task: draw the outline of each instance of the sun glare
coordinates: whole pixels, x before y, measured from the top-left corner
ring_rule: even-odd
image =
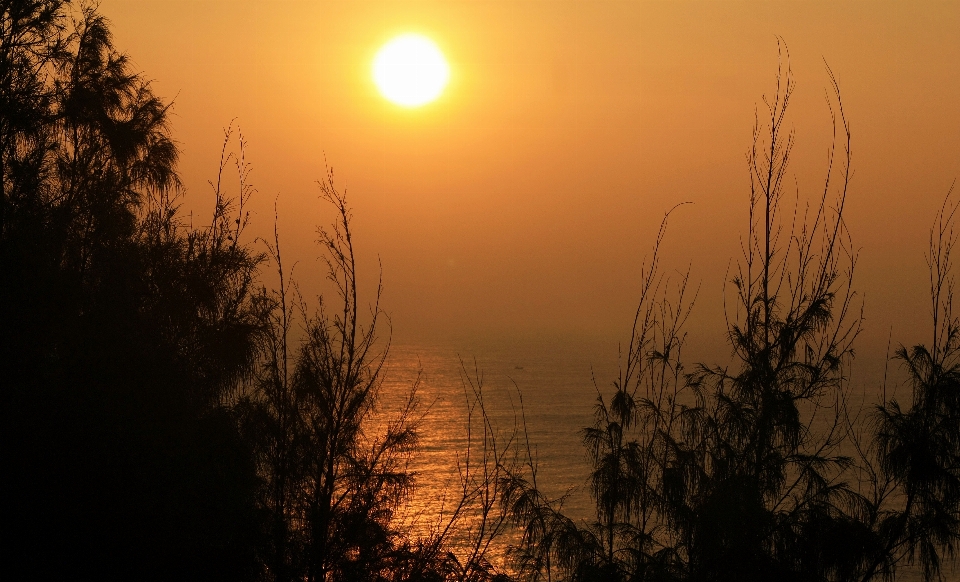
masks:
[[[413,34],[407,34],[395,38],[382,47],[375,57],[373,64],[373,79],[382,95],[391,102],[406,107],[417,107],[433,101],[441,94],[449,79],[449,67],[441,51],[432,41],[425,37]]]

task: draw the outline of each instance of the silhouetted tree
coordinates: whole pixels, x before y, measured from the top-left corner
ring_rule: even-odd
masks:
[[[778,78],[778,93],[766,102],[768,137],[761,143],[758,127],[748,159],[751,172],[750,227],[739,274],[733,279],[738,297],[738,320],[728,327],[736,361],[735,369],[702,367],[689,378],[701,403],[683,439],[693,457],[671,469],[681,473],[687,491],[675,509],[688,540],[685,546],[692,579],[794,579],[799,580],[848,579],[861,568],[863,557],[854,547],[870,538],[858,519],[863,502],[850,486],[846,469],[850,463],[839,447],[847,435],[842,422],[845,403],[845,371],[860,324],[859,313],[853,310],[852,279],[856,256],[844,227],[843,216],[850,175],[850,135],[836,83],[830,74],[838,105],[834,115],[835,145],[830,150],[822,195],[811,211],[794,211],[790,227],[781,219],[783,182],[793,143],[793,132],[784,135],[783,120],[794,87],[788,64]]]
[[[794,86],[788,62],[782,61],[775,95],[765,101],[765,124],[758,118],[747,159],[751,177],[748,223],[740,268],[733,280],[736,311],[729,315],[728,336],[735,360],[728,366],[699,366],[687,374],[680,358],[688,309],[686,274],[672,287],[657,274],[662,228],[644,282],[624,367],[609,400],[599,394],[595,423],[582,434],[594,468],[588,481],[596,506],[596,520],[581,525],[563,515],[528,476],[513,474],[505,501],[524,535],[516,551],[522,576],[533,580],[850,580],[864,575],[879,542],[866,517],[870,503],[851,485],[850,460],[840,448],[847,437],[845,371],[860,324],[851,283],[856,258],[842,219],[850,176],[850,134],[832,72],[837,107],[831,107],[835,133],[821,196],[812,206],[795,205],[792,214],[783,201],[783,187],[794,137],[783,124]]]
[[[332,173],[320,185],[322,198],[336,208],[337,220],[330,229],[319,228],[319,242],[326,260],[328,278],[338,293],[332,310],[321,295],[315,313],[302,298],[292,302],[289,274],[284,271],[277,235],[270,248],[280,276],[279,290],[260,294],[266,323],[266,345],[257,383],[245,401],[249,429],[258,443],[260,471],[264,479],[263,502],[270,514],[270,544],[264,558],[271,580],[385,579],[391,572],[399,536],[391,516],[413,483],[405,462],[417,443],[416,423],[411,417],[416,401],[414,390],[400,416],[375,435],[371,418],[378,401],[382,368],[389,345],[376,352],[377,325],[382,315],[379,306],[379,290],[366,327],[361,324],[349,207],[344,196],[335,189]],[[295,350],[290,348],[290,336],[297,311],[303,326],[304,337]]]
[[[168,127],[168,108],[113,46],[108,24],[92,5],[53,1],[0,2],[0,113],[0,290],[3,460],[6,478],[3,505],[4,569],[22,578],[63,579],[481,580],[495,576],[483,556],[498,528],[480,527],[471,555],[462,563],[447,550],[445,534],[416,538],[392,517],[414,484],[406,463],[416,444],[415,389],[401,413],[378,432],[373,418],[389,343],[376,347],[379,306],[375,304],[366,325],[361,324],[349,208],[330,177],[320,184],[322,197],[336,208],[338,221],[318,234],[338,300],[312,307],[295,292],[281,261],[278,235],[269,247],[280,274],[279,290],[269,291],[256,283],[262,256],[240,241],[249,216],[244,207],[253,193],[242,136],[236,148],[232,127],[226,131],[217,180],[211,182],[215,203],[210,222],[198,228],[182,223],[176,149]],[[483,462],[467,461],[460,509],[444,529],[453,532],[465,510],[494,511],[497,462],[484,447]]]
[[[902,345],[895,354],[907,371],[907,383],[910,389],[909,405],[905,408],[894,398],[878,407],[874,446],[870,451],[872,460],[873,523],[881,542],[867,573],[892,574],[900,563],[919,564],[925,581],[940,579],[945,559],[953,562],[960,537],[960,321],[952,310],[954,282],[952,271],[952,252],[956,243],[955,220],[958,204],[951,199],[952,186],[930,230],[927,260],[930,276],[932,336],[930,344],[919,344],[909,349]]]
[[[683,328],[693,302],[688,299],[689,273],[685,273],[674,283],[659,275],[660,247],[666,232],[668,214],[662,221],[649,266],[644,267],[639,304],[620,376],[614,383],[614,395],[608,399],[598,390],[594,424],[581,432],[593,467],[587,482],[596,507],[595,520],[582,524],[564,515],[559,507],[560,500],[547,497],[538,485],[536,464],[528,449],[526,472],[508,471],[503,500],[521,531],[521,543],[513,550],[521,580],[642,580],[679,578],[684,565],[673,543],[664,507],[668,492],[665,471],[677,448],[677,432],[685,407],[679,398],[686,384],[680,357],[686,335]]]
[[[320,185],[321,198],[335,209],[336,218],[331,227],[318,229],[319,243],[335,295],[318,296],[315,309],[299,293],[290,271],[284,268],[278,231],[267,245],[277,270],[279,285],[276,290],[263,289],[257,296],[264,332],[258,373],[238,404],[247,436],[255,445],[258,471],[262,479],[260,501],[269,516],[262,557],[265,577],[271,580],[483,581],[504,579],[485,558],[491,545],[506,527],[506,516],[499,507],[500,474],[513,447],[500,441],[484,408],[481,378],[464,375],[468,411],[466,450],[460,452],[460,489],[452,492],[450,504],[439,518],[435,530],[418,534],[395,518],[397,509],[409,500],[416,477],[407,467],[419,441],[417,385],[413,386],[404,406],[392,418],[379,408],[383,366],[389,352],[389,340],[378,346],[377,329],[383,315],[379,306],[380,288],[364,325],[361,321],[350,209],[344,194],[336,189],[331,171]],[[464,550],[459,556],[452,551],[454,544]]]
[[[237,242],[242,221],[234,221],[230,199],[219,198],[210,227],[192,231],[180,223],[177,211],[177,149],[169,134],[167,107],[113,46],[107,21],[91,5],[54,1],[0,1],[0,118],[0,293],[3,461],[6,487],[3,501],[4,571],[36,579],[98,578],[103,579],[244,579],[254,574],[259,525],[255,494],[257,482],[251,454],[225,401],[252,368],[259,326],[250,293],[259,257]]]

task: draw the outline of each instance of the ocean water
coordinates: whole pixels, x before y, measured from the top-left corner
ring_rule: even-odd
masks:
[[[607,339],[552,336],[529,337],[437,343],[397,344],[391,346],[381,396],[381,413],[387,417],[402,406],[411,389],[417,385],[421,416],[421,450],[410,466],[417,474],[418,486],[411,504],[423,510],[424,515],[434,514],[455,495],[459,482],[458,465],[464,467],[469,433],[474,439],[472,455],[482,450],[482,428],[479,408],[474,408],[471,424],[469,410],[479,394],[500,448],[517,439],[536,459],[539,487],[552,497],[566,496],[563,506],[568,515],[577,519],[590,517],[589,497],[585,484],[590,468],[579,430],[591,424],[598,390],[609,393],[618,368],[618,342]]]
[[[593,512],[587,481],[591,467],[579,431],[592,424],[598,391],[608,398],[620,367],[620,345],[616,339],[588,336],[541,335],[516,337],[504,336],[482,339],[397,343],[390,347],[381,393],[380,420],[389,420],[402,408],[415,385],[419,402],[421,450],[411,459],[409,469],[416,473],[417,486],[400,517],[423,535],[429,535],[450,511],[451,504],[459,498],[460,475],[467,462],[467,450],[471,450],[471,462],[477,467],[477,453],[483,450],[482,431],[477,407],[470,419],[470,407],[480,393],[485,411],[501,448],[516,438],[524,451],[528,445],[538,468],[538,485],[549,497],[563,497],[563,513],[576,520],[590,520]],[[512,538],[507,534],[487,552],[493,563],[506,567],[505,551]],[[921,580],[918,569],[904,566],[896,579],[911,582]],[[952,569],[944,573],[944,580],[960,580],[960,572]],[[454,539],[454,550],[467,551]]]

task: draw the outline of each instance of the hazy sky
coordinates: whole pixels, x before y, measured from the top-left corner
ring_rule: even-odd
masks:
[[[117,44],[174,104],[174,130],[183,152],[181,166],[189,207],[204,212],[213,204],[206,181],[215,177],[223,128],[234,119],[248,141],[257,194],[252,236],[272,231],[272,203],[278,195],[282,243],[306,289],[319,281],[314,228],[332,216],[318,201],[315,180],[323,176],[326,158],[355,208],[355,234],[365,275],[375,275],[378,255],[383,264],[384,302],[399,339],[499,331],[562,331],[626,336],[637,295],[640,268],[664,211],[681,201],[694,202],[675,213],[666,241],[666,268],[684,268],[689,261],[700,287],[694,342],[722,343],[723,277],[746,223],[748,184],[745,153],[750,144],[755,104],[775,88],[778,34],[788,43],[797,86],[789,121],[798,134],[791,175],[803,196],[815,195],[823,177],[830,131],[824,58],[836,73],[853,133],[854,176],[848,209],[848,224],[861,253],[856,286],[864,295],[866,323],[861,350],[883,350],[891,325],[895,343],[920,341],[926,314],[924,249],[929,225],[950,184],[960,173],[960,2],[632,2],[588,1],[298,2],[102,0],[101,11],[112,21]],[[443,49],[451,65],[451,82],[441,100],[417,110],[403,110],[381,99],[370,78],[370,63],[380,45],[403,31],[428,35]]]

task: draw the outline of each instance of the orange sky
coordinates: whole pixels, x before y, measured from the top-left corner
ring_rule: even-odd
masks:
[[[924,253],[927,230],[947,189],[960,172],[960,2],[635,2],[583,1],[301,2],[102,0],[101,11],[112,21],[117,43],[174,106],[188,206],[201,211],[212,205],[206,180],[215,176],[223,127],[235,118],[249,142],[256,197],[253,236],[271,231],[273,198],[279,194],[280,228],[287,255],[300,261],[296,274],[308,290],[319,281],[313,230],[331,216],[319,203],[313,181],[324,175],[324,154],[355,207],[355,233],[367,276],[375,275],[377,255],[383,261],[384,303],[399,339],[503,331],[564,331],[625,337],[635,304],[640,267],[664,211],[682,200],[695,202],[676,213],[666,243],[666,267],[683,268],[689,261],[701,286],[693,345],[722,345],[722,279],[745,223],[748,178],[744,155],[750,143],[754,105],[775,87],[778,34],[788,43],[797,84],[790,124],[798,130],[792,173],[802,193],[815,194],[821,180],[830,132],[823,58],[837,75],[852,128],[855,176],[848,205],[848,223],[861,253],[857,286],[865,297],[866,328],[859,353],[882,351],[891,325],[895,342],[922,342],[926,314]],[[451,64],[451,83],[441,100],[418,110],[402,110],[382,100],[370,80],[370,62],[380,45],[402,31],[427,34],[444,50]]]

